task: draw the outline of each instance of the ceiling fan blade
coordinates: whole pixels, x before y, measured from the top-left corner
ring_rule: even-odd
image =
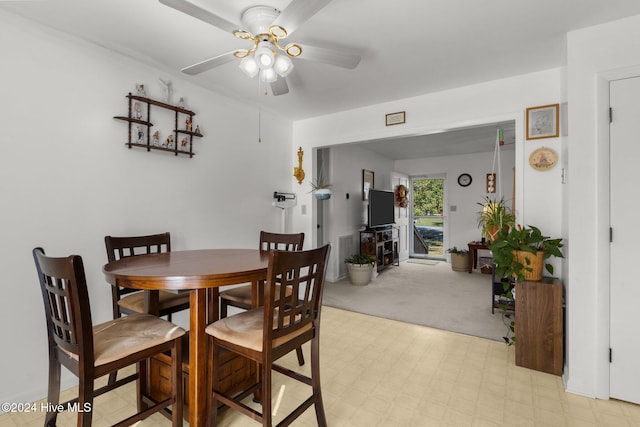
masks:
[[[295,31],[300,26],[333,0],[292,0],[291,2],[274,21],[272,25],[278,25],[286,29],[289,35]]]
[[[234,50],[203,61],[187,67],[183,68],[181,71],[186,74],[191,75],[195,75],[214,68],[232,61],[235,59],[234,54]]]
[[[299,44],[302,49],[302,53],[298,58],[307,60],[320,62],[344,68],[353,69],[359,64],[361,57],[355,54],[351,54],[330,49],[301,44]]]
[[[163,4],[167,6],[199,19],[216,27],[228,32],[232,32],[240,28],[239,24],[232,23],[220,17],[185,0],[158,0]]]
[[[283,95],[288,93],[289,92],[289,88],[285,78],[281,77],[278,78],[278,79],[270,84],[272,94],[275,96]]]

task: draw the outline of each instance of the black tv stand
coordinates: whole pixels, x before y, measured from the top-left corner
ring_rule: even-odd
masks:
[[[373,228],[366,229],[360,232],[360,253],[370,255],[375,257],[377,261],[377,271],[379,272],[392,265],[399,266],[398,239],[398,229],[392,226],[387,227]]]

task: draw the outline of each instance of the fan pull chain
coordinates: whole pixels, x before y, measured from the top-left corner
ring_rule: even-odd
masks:
[[[258,117],[258,142],[261,143],[261,110],[259,110]]]

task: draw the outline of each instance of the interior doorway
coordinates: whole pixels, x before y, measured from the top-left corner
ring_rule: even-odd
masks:
[[[411,221],[413,225],[410,257],[445,260],[444,248],[445,228],[444,204],[445,176],[433,176],[411,177]]]

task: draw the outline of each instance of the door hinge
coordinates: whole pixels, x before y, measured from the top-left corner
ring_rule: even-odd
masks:
[[[611,106],[609,109],[609,122],[612,123],[612,116],[613,114]]]
[[[609,362],[612,363],[612,350],[613,349],[609,348]]]
[[[610,243],[612,243],[613,239],[613,231],[612,227],[610,227],[609,234]]]

